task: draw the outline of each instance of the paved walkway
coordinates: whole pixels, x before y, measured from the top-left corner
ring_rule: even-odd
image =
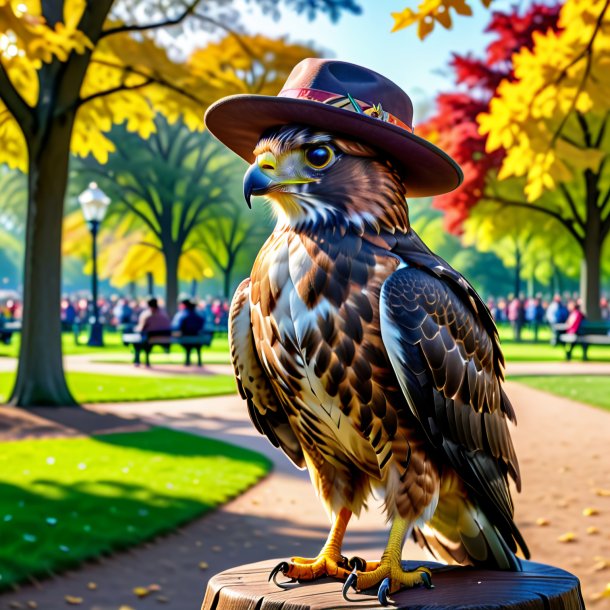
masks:
[[[122,605],[144,610],[159,608],[162,599],[174,610],[198,609],[209,576],[234,565],[295,554],[311,555],[317,552],[327,532],[327,521],[305,473],[296,470],[287,459],[254,431],[238,396],[221,398],[184,400],[170,403],[132,403],[89,407],[99,412],[112,413],[232,442],[264,453],[274,461],[274,472],[245,494],[211,514],[162,539],[45,582],[0,596],[0,608],[11,608],[10,603],[36,601],[39,608],[54,610],[65,606],[64,595],[84,597],[81,607],[93,610],[118,610]],[[513,434],[523,476],[523,493],[516,497],[516,518],[536,561],[553,563],[580,576],[587,602],[610,581],[610,497],[597,495],[602,489],[610,490],[610,463],[609,458],[610,414],[510,382],[506,387],[519,416],[519,425]],[[345,551],[375,558],[382,549],[386,526],[376,506],[360,520],[350,525]],[[131,589],[154,583],[163,587],[159,593],[139,601]],[[404,557],[423,558],[422,551],[409,543]],[[570,530],[577,538],[571,543],[560,543],[557,538]],[[581,516],[586,507],[595,507],[600,513],[592,517]],[[594,610],[610,608],[609,599],[594,604]],[[535,525],[538,517],[549,521],[546,527]],[[89,581],[98,584],[95,592],[87,589]],[[587,534],[587,527],[596,527],[597,533]],[[209,565],[204,571],[198,565],[203,561]]]

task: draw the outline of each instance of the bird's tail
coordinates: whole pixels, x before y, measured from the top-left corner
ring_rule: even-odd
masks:
[[[515,525],[511,522],[511,539],[507,541],[502,533],[488,518],[480,506],[466,495],[456,479],[443,485],[437,508],[431,520],[422,527],[414,529],[413,536],[420,545],[426,548],[436,557],[450,563],[514,571],[521,571],[521,562],[511,548],[519,549],[526,558],[530,554]]]

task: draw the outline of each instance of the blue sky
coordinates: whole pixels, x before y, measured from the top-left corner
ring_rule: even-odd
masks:
[[[401,86],[413,99],[416,113],[415,120],[421,120],[425,105],[440,91],[449,89],[452,85],[452,78],[447,66],[453,52],[465,53],[471,51],[481,55],[489,39],[483,32],[490,16],[489,10],[483,8],[478,0],[472,0],[474,17],[455,17],[453,29],[448,31],[437,25],[433,33],[424,41],[420,41],[416,33],[416,26],[394,33],[390,31],[393,24],[391,13],[400,11],[407,6],[415,7],[418,0],[359,0],[364,12],[357,16],[346,14],[335,25],[323,14],[311,22],[289,10],[284,9],[280,20],[276,21],[245,0],[238,0],[234,6],[239,9],[242,17],[241,22],[249,33],[264,33],[270,36],[287,35],[291,41],[310,42],[330,56],[360,64],[380,72]],[[493,6],[497,9],[507,9],[510,3],[506,0],[494,0]]]

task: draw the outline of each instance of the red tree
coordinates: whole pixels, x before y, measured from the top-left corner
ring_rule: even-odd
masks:
[[[494,34],[494,40],[488,45],[484,59],[454,54],[451,63],[458,91],[439,94],[436,100],[436,113],[420,127],[420,132],[432,139],[461,165],[465,176],[464,183],[455,191],[435,198],[433,204],[445,212],[445,225],[450,232],[459,234],[471,208],[481,199],[489,171],[499,169],[505,154],[502,149],[490,154],[485,152],[486,137],[479,134],[476,118],[480,113],[488,110],[489,103],[501,80],[513,77],[512,55],[524,46],[531,49],[533,45],[532,34],[537,31],[558,30],[557,26],[560,4],[549,6],[533,3],[524,15],[519,15],[516,7],[510,12],[493,12],[486,31]]]

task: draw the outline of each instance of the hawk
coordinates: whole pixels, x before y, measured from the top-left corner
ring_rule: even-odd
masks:
[[[255,96],[235,96],[212,107],[205,118],[211,132],[252,162],[244,180],[244,196],[266,195],[277,215],[277,225],[257,256],[250,276],[238,286],[230,310],[230,346],[238,387],[255,427],[300,468],[307,468],[316,491],[333,523],[327,541],[316,558],[293,557],[279,564],[272,573],[303,581],[328,575],[344,579],[344,597],[351,587],[359,591],[378,586],[379,601],[388,604],[388,595],[402,587],[432,586],[431,571],[424,567],[408,572],[401,565],[403,541],[410,536],[447,562],[519,571],[518,552],[528,557],[527,547],[514,522],[509,477],[520,488],[519,468],[507,423],[516,417],[502,386],[504,362],[494,321],[478,294],[463,276],[427,247],[410,226],[406,198],[456,188],[462,175],[447,155],[404,130],[410,118],[400,111],[389,92],[404,101],[394,84],[366,68],[329,60],[306,60],[307,66],[296,66],[286,92],[258,107]],[[351,515],[358,515],[373,492],[382,493],[391,525],[387,547],[378,561],[345,558],[340,550]],[[351,93],[359,82],[378,96]],[[242,123],[253,122],[248,140]],[[322,93],[331,101],[329,120]],[[251,153],[242,149],[244,137],[251,145]],[[307,96],[294,96],[295,83]]]

